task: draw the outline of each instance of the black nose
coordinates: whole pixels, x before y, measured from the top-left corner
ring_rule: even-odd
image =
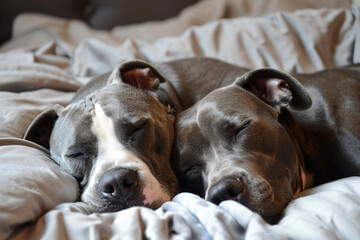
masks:
[[[124,200],[131,196],[132,196],[138,192],[139,182],[137,172],[129,169],[123,168],[116,168],[118,169],[113,169],[106,171],[103,175],[100,180],[99,186],[100,190],[105,197],[112,200],[116,199],[120,200]]]
[[[208,200],[216,204],[218,204],[223,201],[228,200],[234,200],[239,202],[243,201],[242,200],[244,189],[244,185],[240,178],[228,178],[220,181],[210,188],[208,192],[208,196],[207,200]]]

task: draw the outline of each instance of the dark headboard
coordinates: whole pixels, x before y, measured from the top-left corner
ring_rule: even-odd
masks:
[[[12,23],[16,16],[25,12],[41,13],[66,18],[79,19],[85,21],[92,27],[96,29],[110,29],[118,25],[124,25],[152,20],[162,20],[176,15],[184,8],[198,1],[199,0],[0,0],[0,44],[8,40],[11,36]]]

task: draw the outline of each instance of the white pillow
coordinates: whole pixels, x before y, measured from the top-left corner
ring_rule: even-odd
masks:
[[[32,222],[59,204],[65,202],[69,202],[77,200],[79,191],[77,183],[75,179],[61,170],[49,157],[46,153],[36,148],[35,144],[19,139],[0,139],[0,221],[0,239],[5,239],[18,227],[25,223]]]

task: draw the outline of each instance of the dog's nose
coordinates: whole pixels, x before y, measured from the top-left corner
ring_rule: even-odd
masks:
[[[113,169],[106,171],[103,175],[100,180],[99,187],[104,196],[108,198],[113,199],[123,200],[134,194],[136,194],[139,183],[137,172],[129,169],[123,168],[119,168],[117,169]]]
[[[228,179],[224,179],[220,181],[209,189],[208,194],[207,200],[208,200],[216,204],[218,204],[223,201],[228,200],[234,200],[239,202],[243,201],[242,200],[244,189],[244,185],[240,178],[229,178]]]

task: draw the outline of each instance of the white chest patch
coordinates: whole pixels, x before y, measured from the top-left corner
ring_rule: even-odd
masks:
[[[170,200],[168,192],[160,184],[152,174],[148,166],[134,154],[123,146],[118,139],[115,132],[114,123],[112,119],[106,115],[102,108],[99,104],[95,104],[92,116],[92,123],[91,130],[97,138],[98,144],[98,155],[96,159],[93,159],[93,166],[89,178],[89,182],[82,195],[82,200],[85,202],[91,203],[96,205],[96,199],[99,181],[104,173],[108,170],[119,167],[131,169],[137,172],[142,186],[143,186],[142,192],[145,197],[144,204],[151,204],[156,201],[166,201]]]

